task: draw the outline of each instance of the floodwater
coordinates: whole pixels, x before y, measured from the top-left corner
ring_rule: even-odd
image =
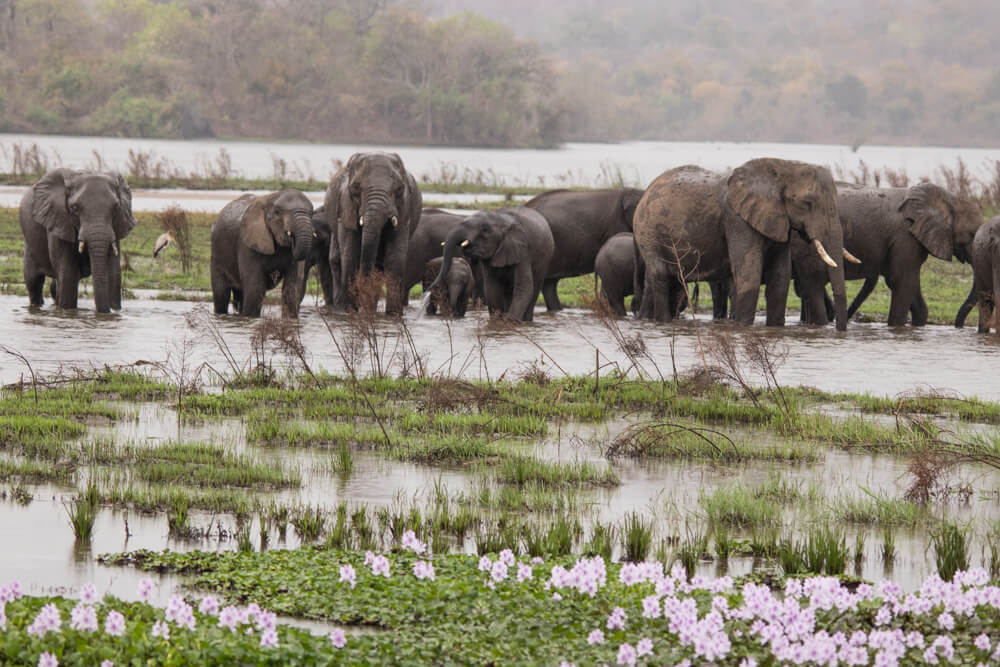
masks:
[[[179,141],[146,139],[15,134],[0,134],[0,171],[10,171],[14,145],[26,148],[36,144],[52,166],[93,167],[111,168],[128,173],[129,151],[151,152],[168,173],[219,173],[218,160],[222,148],[228,154],[234,176],[253,178],[273,178],[282,159],[287,178],[325,180],[356,151],[388,150],[399,153],[410,171],[422,181],[477,181],[486,184],[552,187],[606,185],[621,178],[628,184],[644,187],[664,170],[684,164],[695,164],[711,169],[731,168],[755,157],[770,156],[822,164],[845,173],[857,171],[862,160],[873,169],[905,170],[912,179],[937,176],[940,166],[954,167],[960,157],[976,177],[986,173],[987,163],[1000,159],[1000,149],[978,149],[934,147],[862,146],[854,153],[849,146],[833,145],[717,142],[625,142],[616,144],[570,143],[553,150],[523,150],[405,146],[373,146],[285,142],[258,142],[219,140]]]

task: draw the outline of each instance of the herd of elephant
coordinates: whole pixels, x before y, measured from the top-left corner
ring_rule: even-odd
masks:
[[[834,182],[828,168],[770,157],[752,160],[723,175],[688,165],[663,172],[646,189],[556,190],[541,194],[519,207],[461,215],[422,207],[421,192],[398,154],[358,152],[332,177],[323,206],[315,209],[302,191],[285,190],[261,196],[246,194],[224,206],[211,229],[211,280],[215,312],[259,316],[266,292],[281,283],[283,312],[296,317],[310,270],[315,266],[327,305],[340,309],[366,307],[362,279],[377,272],[385,278],[385,311],[401,315],[411,288],[419,283],[435,296],[426,307],[461,318],[472,298],[480,297],[491,312],[516,321],[530,321],[540,292],[549,310],[561,309],[556,285],[560,279],[594,272],[611,311],[626,317],[625,297],[633,294],[632,311],[640,317],[669,322],[688,306],[688,284],[702,280],[711,284],[714,316],[749,325],[754,320],[761,284],[765,286],[766,324],[783,326],[790,283],[802,300],[802,322],[823,326],[833,320],[841,331],[881,276],[892,291],[888,325],[925,325],[928,312],[920,287],[920,269],[928,255],[973,264],[974,285],[955,319],[959,327],[974,304],[980,308],[979,332],[989,332],[1000,291],[1000,215],[985,222],[977,204],[927,182],[907,188],[873,188]],[[91,274],[97,311],[121,308],[120,242],[134,226],[130,189],[121,174],[55,169],[32,186],[20,204],[20,222],[25,241],[24,274],[31,305],[42,305],[45,276],[52,277],[51,296],[61,308],[76,308],[78,280]],[[845,280],[865,280],[864,286],[849,308],[846,302]]]

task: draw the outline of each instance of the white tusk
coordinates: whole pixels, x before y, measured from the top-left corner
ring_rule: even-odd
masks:
[[[861,264],[861,260],[856,257],[844,248],[843,255],[846,260],[852,263]]]
[[[117,246],[113,243],[112,244],[112,251],[114,256],[119,256],[119,251]]]
[[[445,242],[441,242],[441,245],[442,247],[446,245],[446,243]]]
[[[827,252],[819,239],[814,239],[814,244],[817,251],[822,260],[829,266],[836,269],[837,265],[836,262],[831,258]]]
[[[365,217],[361,216],[359,218],[359,226],[363,226],[364,224],[364,218]]]
[[[464,247],[468,246],[469,242],[469,240],[465,240],[459,245],[464,248]]]
[[[85,246],[85,242],[81,240],[80,242],[79,240],[78,251],[81,255],[84,251]]]
[[[397,216],[392,216],[391,220],[394,228],[398,226],[398,220]]]
[[[291,237],[292,235],[292,231],[288,230],[286,230],[286,236]]]
[[[318,238],[318,234],[315,232],[313,232],[313,238]]]

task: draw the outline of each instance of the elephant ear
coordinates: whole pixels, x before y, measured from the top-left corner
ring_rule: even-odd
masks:
[[[34,193],[32,217],[35,222],[44,226],[48,234],[70,243],[76,243],[79,231],[78,222],[70,213],[67,206],[67,200],[70,193],[69,183],[76,172],[68,169],[57,169],[49,172],[33,186]]]
[[[644,193],[643,190],[632,188],[624,188],[621,200],[623,212],[623,219],[631,231],[632,228],[635,211]]]
[[[953,253],[952,233],[953,217],[951,208],[947,200],[951,196],[938,186],[928,183],[921,183],[911,188],[898,210],[911,224],[909,230],[932,255],[946,261],[951,261]]]
[[[506,220],[502,229],[502,238],[496,251],[490,259],[490,265],[496,267],[510,266],[526,260],[529,256],[529,247],[527,235],[522,224],[511,214],[505,214]]]
[[[267,255],[273,255],[276,249],[273,236],[267,222],[266,210],[269,198],[261,197],[254,197],[244,212],[240,230],[240,241],[247,246],[259,253]]]
[[[335,178],[338,182],[337,192],[328,194],[327,202],[329,210],[332,200],[336,200],[336,214],[331,216],[330,221],[336,220],[338,225],[347,229],[356,230],[359,225],[359,217],[360,213],[350,194],[350,185],[354,178],[357,170],[363,160],[363,154],[355,153],[349,159],[347,163]]]
[[[120,240],[126,237],[134,227],[136,225],[136,221],[133,215],[132,202],[132,193],[125,179],[122,174],[115,172],[110,175],[115,180],[116,186],[116,192],[118,200],[118,207],[113,217],[112,224],[116,239]]]
[[[408,218],[410,236],[413,235],[419,224],[422,213],[422,194],[418,186],[414,177],[408,172],[404,171],[406,187],[405,188],[404,205],[403,210]]]
[[[783,201],[781,176],[776,166],[768,159],[757,159],[748,162],[735,169],[727,181],[726,203],[736,214],[758,232],[770,239],[780,242],[788,242],[790,225]]]

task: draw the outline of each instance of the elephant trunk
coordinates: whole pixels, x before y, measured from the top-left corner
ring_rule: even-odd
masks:
[[[836,326],[837,330],[846,330],[847,320],[847,306],[844,264],[846,260],[843,242],[843,228],[835,208],[814,225],[806,223],[806,233],[815,250],[827,267],[829,279],[833,294]]]
[[[111,272],[115,270],[114,263],[119,262],[115,239],[107,220],[86,220],[81,220],[81,227],[78,250],[81,253],[87,250],[90,260],[95,304],[97,312],[108,313],[111,309]]]
[[[441,268],[437,277],[429,288],[432,290],[446,285],[453,261],[456,255],[461,253],[460,247],[466,244],[465,233],[461,226],[457,226],[449,232],[444,243],[443,254]]]
[[[359,222],[362,226],[361,259],[360,268],[363,275],[369,275],[375,268],[383,238],[383,231],[387,223],[391,223],[394,229],[399,223],[398,213],[392,199],[387,192],[380,190],[372,190],[366,193],[363,214]]]
[[[293,255],[294,261],[301,261],[308,258],[312,250],[313,234],[313,229],[311,220],[311,216],[308,212],[298,211],[294,214],[292,231],[293,235],[292,243]]]

